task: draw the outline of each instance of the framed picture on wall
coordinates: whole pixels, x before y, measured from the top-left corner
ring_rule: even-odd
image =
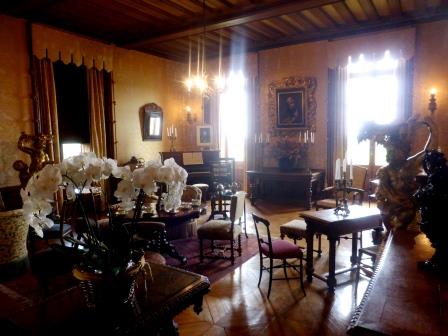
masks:
[[[305,127],[305,116],[304,93],[304,89],[276,89],[277,113],[277,128],[290,128]]]
[[[200,125],[202,126],[197,126],[197,145],[200,146],[210,146],[211,144],[211,126],[209,125]]]
[[[316,128],[316,113],[317,105],[315,95],[317,85],[317,81],[315,77],[310,77],[292,76],[271,82],[268,87],[268,116],[272,136],[297,136],[307,130],[315,132]]]

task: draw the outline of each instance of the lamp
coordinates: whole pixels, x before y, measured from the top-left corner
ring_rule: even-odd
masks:
[[[218,74],[214,79],[214,86],[210,86],[208,82],[208,76],[206,70],[206,59],[205,44],[207,28],[206,27],[206,15],[205,0],[203,0],[203,30],[202,35],[199,35],[197,39],[197,48],[196,71],[196,75],[192,76],[192,42],[190,38],[189,43],[188,66],[188,77],[185,79],[184,84],[189,93],[195,91],[202,95],[210,95],[213,91],[220,92],[225,88],[225,77],[221,74],[222,56],[222,37],[220,33],[219,46]]]
[[[192,109],[188,104],[184,109],[186,116],[186,121],[189,123],[196,122],[196,117],[193,113]]]
[[[430,91],[430,97],[429,101],[428,108],[433,114],[436,109],[437,109],[437,105],[435,96],[437,92],[438,91],[434,88],[433,87]]]

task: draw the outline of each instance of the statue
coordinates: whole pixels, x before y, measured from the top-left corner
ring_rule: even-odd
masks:
[[[19,172],[19,177],[21,185],[24,189],[30,177],[37,171],[41,170],[46,164],[51,163],[47,152],[47,148],[48,144],[52,139],[52,135],[43,134],[35,135],[29,135],[22,132],[19,138],[18,143],[18,148],[27,154],[31,156],[31,162],[29,166],[24,162],[22,160],[18,160],[13,163],[13,168]]]
[[[430,120],[415,118],[411,118],[405,123],[390,125],[379,125],[371,123],[365,125],[359,135],[357,140],[371,139],[384,146],[387,152],[386,159],[388,165],[380,168],[377,173],[380,182],[376,193],[377,205],[381,212],[384,224],[388,230],[399,227],[406,227],[415,220],[417,209],[417,205],[412,197],[418,187],[415,177],[420,171],[422,156],[432,140],[432,132],[435,128]],[[412,139],[415,135],[416,129],[421,125],[425,125],[429,131],[429,135],[423,150],[411,156]]]
[[[443,154],[437,150],[429,150],[424,153],[423,167],[427,175],[427,180],[425,184],[420,187],[414,195],[416,202],[419,206],[421,218],[420,225],[421,231],[425,233],[435,250],[434,255],[429,259],[425,261],[419,262],[419,266],[425,269],[448,275],[448,227],[444,221],[446,214],[445,208],[448,203],[448,167],[446,164],[446,160]]]

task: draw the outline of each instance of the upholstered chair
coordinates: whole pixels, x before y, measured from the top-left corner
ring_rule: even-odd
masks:
[[[269,297],[271,292],[272,282],[274,280],[283,280],[300,279],[300,282],[303,293],[306,295],[303,282],[303,250],[289,241],[278,239],[275,240],[271,238],[269,221],[254,214],[252,214],[258,242],[260,259],[260,269],[258,286],[260,286],[262,275],[264,270],[269,272],[269,285],[267,297]],[[273,278],[273,271],[278,268],[283,268],[284,272],[284,277],[278,278]],[[286,268],[291,268],[299,273],[299,277],[288,277]],[[298,259],[298,264],[289,263],[288,259]],[[269,266],[264,265],[264,260],[269,260]],[[273,264],[277,260],[281,260],[280,264]],[[262,232],[266,234],[262,237]]]
[[[200,226],[197,231],[197,235],[200,243],[200,260],[203,261],[205,257],[210,258],[221,258],[230,259],[233,266],[235,255],[234,257],[235,249],[241,257],[241,218],[244,213],[244,204],[245,192],[237,192],[235,195],[231,196],[230,215],[228,219],[211,219]],[[223,253],[222,255],[214,253],[215,247],[215,241],[226,241],[230,243],[230,258]],[[204,254],[204,240],[211,240],[211,252],[213,253]],[[237,248],[234,247],[237,242]]]

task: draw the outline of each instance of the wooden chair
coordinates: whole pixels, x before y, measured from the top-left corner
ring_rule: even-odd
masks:
[[[367,174],[368,169],[364,167],[358,166],[353,166],[353,180],[352,187],[347,187],[348,196],[351,200],[351,204],[358,204],[362,205],[364,199],[365,189]],[[335,208],[338,206],[342,196],[340,191],[336,190],[335,186],[329,186],[321,191],[315,203],[316,210],[323,209],[328,209]]]
[[[205,257],[212,258],[219,258],[230,259],[233,266],[234,262],[234,254],[235,250],[241,255],[241,218],[244,213],[244,206],[245,192],[235,194],[231,197],[230,214],[230,219],[213,219],[209,220],[200,226],[197,231],[197,235],[200,243],[200,261],[202,262]],[[212,254],[204,255],[204,240],[211,240],[211,252],[213,253],[215,249],[214,241],[228,241],[230,244],[230,257],[228,257],[223,253],[222,255]],[[235,249],[235,247],[236,240],[238,245]]]
[[[306,295],[303,282],[303,253],[302,249],[288,241],[278,239],[276,240],[272,240],[269,227],[270,227],[269,221],[254,214],[252,214],[258,242],[260,259],[260,269],[258,287],[260,286],[263,270],[268,271],[270,276],[269,279],[268,298],[270,294],[273,280],[283,280],[300,279],[300,282],[303,293]],[[273,273],[276,268],[283,268],[285,278],[273,278]],[[288,277],[286,268],[292,268],[299,273],[299,277]],[[289,263],[286,259],[299,259],[299,265]],[[263,226],[268,238],[261,238],[261,227]],[[264,260],[269,258],[269,267],[264,266]],[[274,260],[281,260],[282,264],[274,265]]]

